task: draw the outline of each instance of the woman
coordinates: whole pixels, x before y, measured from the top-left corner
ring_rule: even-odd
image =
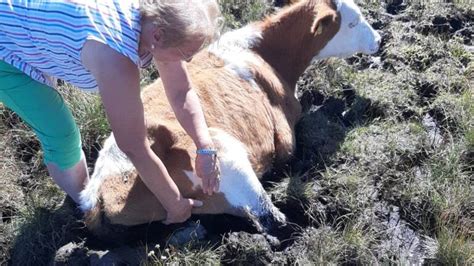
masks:
[[[152,151],[146,137],[146,129],[139,85],[139,67],[147,67],[153,58],[164,84],[168,99],[180,123],[194,141],[197,147],[196,172],[203,180],[203,189],[205,193],[211,194],[218,189],[218,163],[199,100],[189,81],[184,61],[190,61],[193,55],[216,37],[219,12],[216,0],[128,0],[101,0],[89,1],[69,0],[29,1],[13,0],[0,2],[0,101],[15,112],[32,127],[39,139],[44,151],[44,160],[50,174],[58,185],[75,201],[79,203],[79,194],[89,179],[78,129],[67,106],[61,96],[54,88],[54,78],[59,78],[85,90],[94,90],[98,89],[113,133],[120,148],[130,159],[140,174],[142,180],[167,210],[166,223],[182,222],[191,216],[191,208],[201,206],[203,202],[183,197],[161,161]]]

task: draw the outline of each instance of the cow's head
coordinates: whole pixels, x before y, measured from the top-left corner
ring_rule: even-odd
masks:
[[[364,18],[358,6],[351,0],[333,0],[333,3],[336,7],[337,15],[328,12],[324,13],[318,13],[312,28],[313,34],[321,34],[327,26],[338,19],[339,29],[337,32],[317,55],[314,59],[321,59],[334,56],[337,57],[347,57],[360,52],[368,54],[372,54],[378,51],[381,41],[381,35],[375,31]]]

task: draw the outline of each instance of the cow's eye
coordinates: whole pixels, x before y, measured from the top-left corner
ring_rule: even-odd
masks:
[[[349,23],[349,28],[353,28],[359,24],[360,20],[359,16],[358,18],[356,18],[353,22]]]

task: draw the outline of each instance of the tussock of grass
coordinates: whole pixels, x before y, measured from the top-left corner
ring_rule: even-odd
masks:
[[[44,175],[45,171],[45,168],[42,164],[43,158],[43,154],[40,149],[40,145],[34,134],[31,130],[18,116],[8,109],[4,107],[0,107],[1,115],[0,117],[2,125],[2,132],[0,132],[3,138],[2,141],[5,145],[5,150],[6,155],[2,159],[11,164],[17,165],[19,171],[15,173],[16,177],[21,176],[23,171],[30,178],[39,175]],[[30,181],[25,179],[23,182],[30,183]]]
[[[243,233],[232,233],[223,238],[222,249],[222,262],[230,264],[243,264],[266,265],[274,261],[274,255],[268,243],[262,235],[255,235],[241,232]]]
[[[224,19],[224,27],[232,29],[238,28],[243,26],[253,21],[260,19],[265,15],[272,10],[272,6],[270,5],[269,1],[263,0],[224,0],[220,2],[221,9]]]
[[[438,251],[436,255],[436,260],[442,265],[472,265],[474,262],[474,243],[472,237],[471,238],[466,235],[466,232],[457,228],[453,228],[452,224],[446,223],[441,223],[437,232],[437,237]]]
[[[315,63],[309,67],[298,81],[297,85],[298,89],[297,93],[300,95],[307,90],[312,90],[316,89],[325,96],[336,95],[342,96],[343,85],[351,82],[357,75],[357,71],[352,68],[347,62],[342,59],[335,58],[331,58],[320,62]]]
[[[304,176],[294,176],[292,177],[287,177],[279,182],[273,183],[273,187],[268,192],[272,200],[275,204],[287,204],[291,201],[296,201],[302,204],[307,204],[312,197],[311,182],[303,182]]]
[[[465,67],[469,66],[468,65],[472,60],[474,56],[471,52],[467,51],[465,46],[462,42],[463,40],[458,37],[454,37],[454,38],[449,40],[446,44],[447,48],[447,50],[450,54],[452,59],[460,63]]]
[[[382,173],[389,169],[396,167],[401,169],[415,165],[422,155],[423,148],[427,145],[426,140],[426,134],[421,126],[415,123],[379,123],[364,127],[360,127],[349,132],[341,148],[342,156],[348,157],[348,160],[355,160],[360,167],[363,167],[364,171],[368,171],[374,173]]]
[[[429,68],[434,62],[445,56],[444,51],[445,47],[444,43],[440,41],[440,39],[435,37],[423,38],[414,34],[414,41],[406,41],[401,43],[400,47],[396,47],[394,51],[398,59],[403,58],[404,63],[416,71],[422,72]]]
[[[436,205],[440,212],[438,217],[442,220],[447,219],[455,219],[452,221],[456,221],[458,217],[472,218],[468,212],[466,212],[465,206],[471,206],[473,198],[473,193],[470,174],[464,170],[465,168],[461,159],[464,147],[457,145],[450,145],[443,150],[437,153],[428,161],[427,165],[429,168],[435,191],[439,193],[431,193],[431,199]]]
[[[471,93],[467,92],[464,97],[455,94],[449,93],[443,93],[438,96],[433,102],[430,106],[430,111],[436,119],[440,125],[450,132],[456,135],[460,133],[464,132],[472,128],[473,123],[472,112],[470,112],[469,108],[472,108],[472,103],[467,103],[465,97],[470,98],[472,97],[466,95]]]
[[[146,261],[145,261],[140,264],[144,266],[161,265],[220,265],[220,256],[217,252],[216,248],[211,247],[207,246],[193,246],[193,244],[189,244],[183,247],[173,247],[173,246],[162,249],[158,246],[147,252],[148,257]]]
[[[401,120],[408,116],[421,116],[421,109],[417,106],[418,100],[418,96],[415,88],[416,84],[416,76],[414,73],[407,71],[401,71],[395,75],[395,74],[373,70],[369,70],[359,74],[355,79],[353,85],[358,95],[363,98],[367,99],[371,104],[367,111],[371,113],[371,109],[375,109],[379,117],[382,117],[388,119],[397,119]]]
[[[436,234],[437,229],[436,224],[450,224],[456,227],[471,228],[464,231],[472,230],[472,223],[465,223],[472,218],[468,206],[472,205],[472,188],[469,173],[465,172],[463,164],[460,158],[462,151],[459,146],[452,144],[442,149],[434,151],[434,154],[418,169],[411,173],[411,178],[406,179],[404,183],[400,183],[394,184],[392,191],[397,191],[398,196],[395,196],[399,203],[406,219],[421,230],[423,230],[430,235]]]
[[[360,218],[349,224],[343,229],[342,237],[347,246],[347,255],[346,262],[360,264],[365,265],[374,263],[378,260],[375,248],[378,243],[377,230],[371,223],[367,223],[368,219],[360,219]]]
[[[294,264],[301,265],[308,265],[312,264],[321,265],[335,265],[341,263],[345,254],[346,245],[340,233],[328,226],[321,226],[319,229],[309,227],[303,232],[289,252],[290,261]]]
[[[326,170],[323,174],[320,180],[316,181],[313,201],[318,201],[323,204],[324,210],[314,208],[315,204],[309,209],[313,219],[321,223],[334,223],[350,221],[359,215],[367,208],[372,206],[377,192],[374,187],[373,183],[364,171],[351,170],[355,166],[345,165],[341,165],[340,167]]]

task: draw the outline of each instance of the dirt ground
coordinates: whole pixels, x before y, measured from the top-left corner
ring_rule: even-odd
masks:
[[[91,265],[234,264],[393,264],[425,264],[472,265],[474,261],[474,201],[473,184],[474,146],[473,55],[474,10],[463,2],[447,3],[423,1],[409,2],[396,0],[385,2],[362,2],[360,6],[372,26],[381,32],[383,41],[380,51],[372,56],[358,55],[345,59],[331,59],[311,65],[298,82],[298,97],[304,109],[304,116],[297,126],[297,151],[293,159],[277,171],[268,173],[263,181],[274,202],[286,215],[291,223],[277,239],[258,233],[249,221],[228,215],[196,216],[184,224],[167,226],[157,223],[129,228],[117,227],[115,236],[107,241],[97,239],[84,228],[80,215],[69,198],[53,184],[41,162],[42,155],[38,143],[29,129],[11,112],[0,106],[0,151],[0,265],[49,265]],[[101,143],[109,132],[98,98],[64,89],[65,98],[70,102],[82,131],[84,145],[91,169]],[[238,1],[224,1],[223,6],[231,26],[236,27],[268,12],[274,7],[256,3],[239,6]],[[77,103],[88,101],[87,106]]]

